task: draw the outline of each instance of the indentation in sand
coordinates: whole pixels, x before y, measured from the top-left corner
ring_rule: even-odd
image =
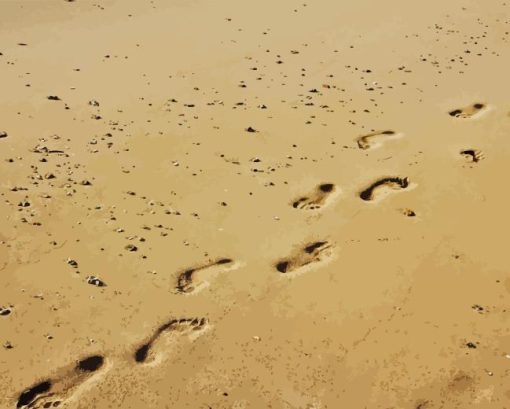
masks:
[[[330,183],[323,183],[318,185],[315,190],[308,195],[300,197],[292,202],[292,207],[296,209],[309,210],[318,210],[322,208],[331,203],[334,197],[339,194],[339,190],[334,184]]]
[[[178,275],[176,289],[178,293],[195,293],[201,290],[210,284],[210,281],[213,277],[221,272],[231,271],[240,267],[240,264],[229,258],[221,258],[210,263],[196,267],[187,269]]]
[[[62,369],[58,371],[58,376],[52,379],[46,379],[28,388],[19,395],[16,406],[18,408],[31,408],[33,409],[57,407],[64,404],[70,400],[87,381],[106,371],[107,367],[104,356],[98,355],[92,355],[79,361],[74,365]]]
[[[332,259],[334,252],[334,246],[328,241],[317,241],[311,242],[296,250],[289,256],[277,261],[274,266],[278,272],[286,275],[290,274],[294,275],[303,272],[308,269],[314,267],[314,268]]]
[[[386,130],[384,131],[378,131],[374,132],[358,137],[356,140],[359,148],[365,150],[371,149],[375,149],[381,147],[386,141],[398,139],[404,135],[391,130]]]
[[[207,318],[183,318],[181,319],[173,319],[159,327],[149,339],[137,348],[133,356],[136,362],[143,364],[156,364],[162,360],[169,344],[185,336],[192,340],[203,333],[204,330],[210,326]]]

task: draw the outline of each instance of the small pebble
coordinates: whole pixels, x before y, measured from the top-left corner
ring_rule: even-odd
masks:
[[[4,307],[0,307],[0,316],[6,316],[12,313],[11,309],[7,307],[8,308]]]
[[[91,275],[86,278],[87,283],[93,285],[100,287],[103,287],[107,285],[102,281],[102,280],[95,276]]]

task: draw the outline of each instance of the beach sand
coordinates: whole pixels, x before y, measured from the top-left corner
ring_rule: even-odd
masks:
[[[352,409],[510,408],[510,357],[508,232],[510,197],[505,178],[510,169],[510,105],[508,79],[510,68],[510,3],[497,0],[370,1],[98,0],[5,0],[0,3],[0,218],[0,408],[35,408]]]

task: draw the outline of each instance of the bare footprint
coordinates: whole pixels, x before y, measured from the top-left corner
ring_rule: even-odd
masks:
[[[180,293],[188,293],[197,292],[209,285],[208,279],[220,272],[229,271],[238,268],[240,265],[229,258],[221,258],[211,263],[197,267],[188,269],[180,273],[177,280],[176,290]]]
[[[359,148],[365,150],[370,149],[374,149],[382,146],[383,142],[387,140],[391,140],[401,138],[403,135],[391,130],[386,130],[384,131],[379,131],[364,135],[356,139]]]
[[[300,272],[303,272],[305,267],[315,265],[315,266],[319,263],[325,262],[331,259],[333,255],[333,245],[327,241],[316,241],[318,242],[307,243],[304,247],[300,248],[287,258],[277,261],[274,266],[277,271],[283,274],[287,274],[292,273],[293,275]]]
[[[360,198],[365,201],[372,201],[383,196],[389,192],[394,191],[406,189],[410,187],[410,183],[407,177],[403,178],[399,177],[385,177],[376,181],[366,188],[359,193]]]
[[[104,357],[97,355],[93,355],[79,361],[73,366],[64,368],[59,371],[59,375],[54,379],[47,379],[34,385],[21,393],[18,398],[16,408],[29,408],[33,409],[46,408],[54,408],[66,403],[85,381],[89,380],[98,371],[105,367],[105,362]]]
[[[300,197],[292,202],[292,206],[297,209],[310,210],[317,210],[323,207],[329,203],[333,196],[338,190],[333,183],[324,183],[319,185],[318,185],[314,192],[307,196]]]
[[[179,337],[186,336],[193,338],[202,333],[208,326],[208,320],[205,318],[187,318],[185,319],[173,319],[158,328],[154,334],[142,345],[138,347],[134,354],[134,358],[136,362],[146,364],[159,362],[162,358],[162,354],[158,354],[158,350],[161,351],[160,344],[164,342],[167,344],[175,340]]]
[[[484,157],[484,153],[482,151],[475,149],[468,149],[460,151],[460,154],[465,157],[465,159],[469,162],[473,162],[475,163],[480,161],[485,158]]]
[[[455,109],[449,112],[449,115],[456,118],[462,118],[464,119],[471,118],[487,109],[487,105],[482,103],[474,103],[474,104],[461,108]]]

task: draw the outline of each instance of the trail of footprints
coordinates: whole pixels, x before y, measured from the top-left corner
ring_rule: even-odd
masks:
[[[82,385],[107,369],[107,362],[102,355],[92,355],[81,360],[69,367],[61,369],[55,379],[44,379],[19,394],[15,408],[29,408],[34,409],[59,407],[72,397]],[[154,365],[161,361],[164,355],[161,351],[174,342],[186,336],[191,340],[203,333],[209,326],[208,318],[183,318],[172,319],[162,325],[142,344],[137,346],[131,357],[136,364]],[[328,262],[334,255],[334,245],[329,241],[314,241],[295,249],[290,255],[275,262],[274,269],[282,275],[293,276]],[[238,268],[240,264],[229,258],[220,258],[212,262],[184,270],[177,275],[175,289],[178,294],[187,294],[196,293],[210,284],[210,280],[218,274]],[[358,193],[360,199],[368,202],[375,201],[392,192],[406,190],[413,186],[407,177],[393,176],[379,178]],[[314,191],[291,202],[293,208],[306,211],[319,210],[326,206],[340,192],[333,183],[324,183],[317,186]],[[402,135],[390,130],[367,134],[356,139],[359,148],[363,150],[378,148],[384,141],[400,138]],[[450,111],[449,115],[456,118],[471,118],[486,109],[486,104],[476,103],[466,107]],[[469,162],[478,162],[484,158],[483,152],[475,149],[465,149],[460,152]],[[404,209],[403,214],[410,216],[415,216],[414,210]]]

